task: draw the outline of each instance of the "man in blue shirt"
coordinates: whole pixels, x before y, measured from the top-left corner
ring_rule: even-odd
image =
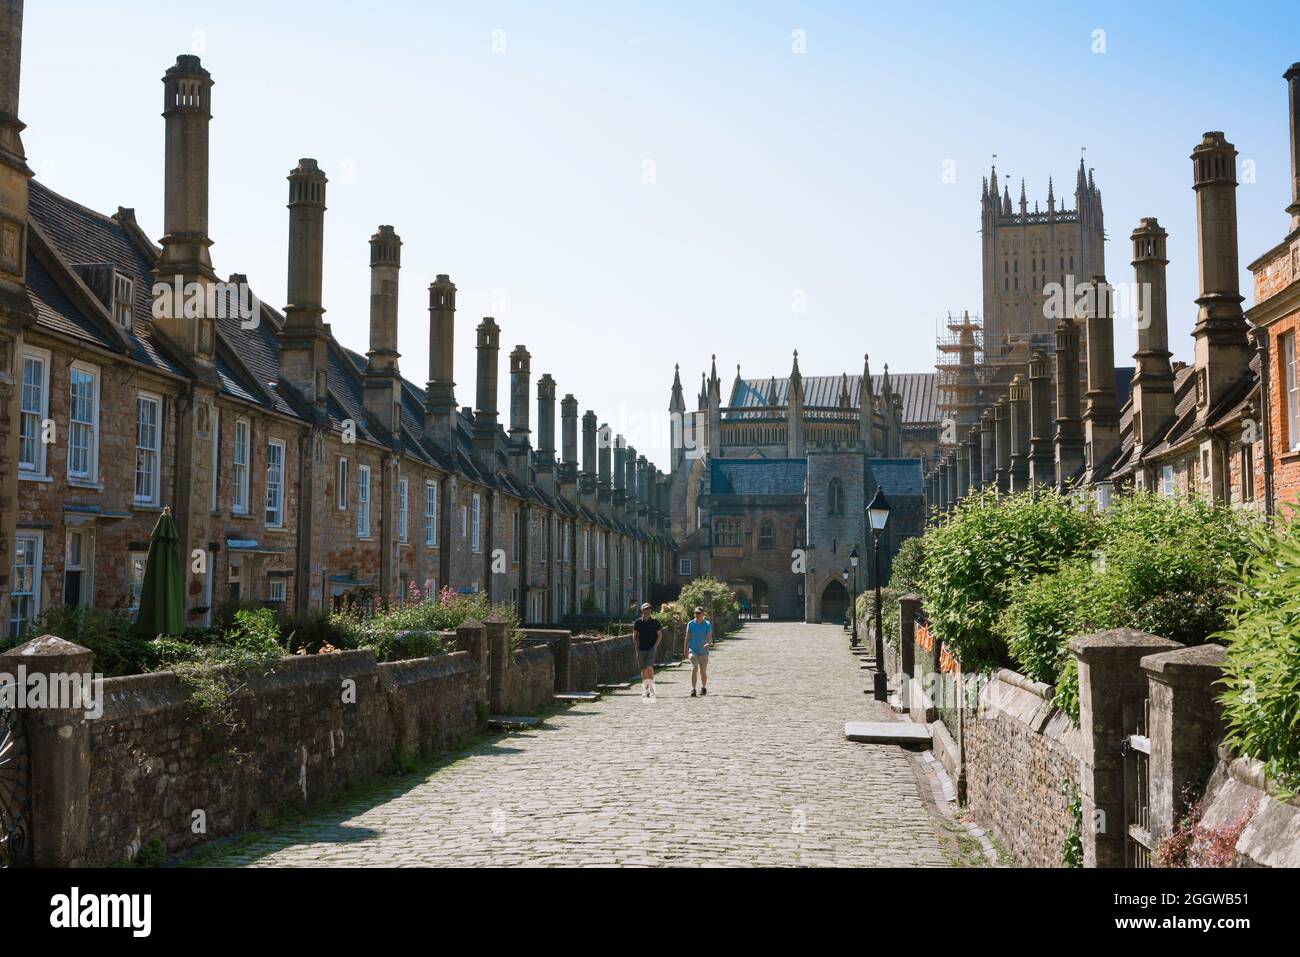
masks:
[[[697,697],[696,685],[698,676],[700,684],[700,695],[707,695],[707,675],[709,651],[711,647],[712,628],[711,623],[705,620],[703,607],[695,607],[694,612],[694,619],[687,624],[687,639],[688,653],[692,665],[691,684],[691,697]]]

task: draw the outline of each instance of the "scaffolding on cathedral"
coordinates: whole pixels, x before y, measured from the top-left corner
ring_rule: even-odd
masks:
[[[945,332],[937,337],[937,370],[938,409],[941,421],[940,445],[954,447],[971,426],[977,424],[984,404],[983,393],[988,371],[985,355],[983,327],[979,316],[972,317],[968,311],[963,311],[961,318],[956,320],[950,312],[945,325]]]

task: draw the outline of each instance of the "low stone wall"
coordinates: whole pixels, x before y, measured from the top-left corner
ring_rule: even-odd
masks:
[[[635,638],[630,633],[597,640],[591,643],[595,647],[597,660],[597,672],[600,684],[622,683],[631,680],[638,674]]]
[[[544,646],[550,649],[553,660],[553,667],[555,683],[554,692],[566,692],[572,690],[570,683],[570,650],[573,639],[570,631],[553,629],[524,629],[522,642],[526,646]]]
[[[1221,747],[1219,761],[1208,783],[1202,805],[1200,827],[1224,834],[1240,833],[1235,844],[1233,866],[1285,868],[1300,868],[1300,797],[1283,802],[1271,796],[1262,762],[1244,757],[1235,757]]]
[[[268,674],[247,674],[230,700],[238,726],[233,732],[196,710],[187,687],[169,672],[104,681],[104,715],[90,724],[89,861],[106,863],[131,858],[141,845],[157,838],[172,853],[248,827],[258,814],[305,803],[382,771],[400,753],[426,753],[450,746],[477,729],[480,694],[477,670],[465,653],[378,665],[370,650],[284,659]]]
[[[594,641],[589,637],[575,636],[570,646],[569,663],[569,690],[576,692],[594,691],[600,682],[599,654]]]
[[[550,648],[544,645],[534,645],[515,652],[507,675],[506,708],[513,715],[536,713],[553,704],[556,685],[553,655]]]
[[[983,826],[988,827],[1020,866],[1060,867],[1062,846],[1073,824],[1068,811],[1069,794],[1062,793],[1063,782],[1076,789],[1080,783],[1079,733],[1068,716],[1050,705],[1051,689],[1005,669],[998,669],[980,689],[977,709],[963,711],[961,751],[964,759],[967,802]],[[977,676],[966,676],[969,683]]]

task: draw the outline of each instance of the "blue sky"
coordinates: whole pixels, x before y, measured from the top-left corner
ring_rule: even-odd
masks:
[[[318,159],[331,179],[326,229],[325,306],[337,337],[362,352],[368,343],[368,239],[379,223],[392,223],[405,240],[400,329],[403,373],[420,384],[427,378],[427,287],[437,273],[450,273],[460,289],[456,361],[459,402],[473,403],[473,325],[493,314],[502,328],[501,411],[508,409],[505,354],[518,342],[532,351],[534,378],[549,371],[582,407],[629,431],[666,411],[674,363],[681,363],[689,408],[713,352],[727,391],[738,363],[747,376],[785,375],[796,347],[804,374],[858,373],[867,351],[875,369],[931,370],[936,326],[949,310],[980,309],[979,183],[996,152],[1000,174],[1026,178],[1030,201],[1045,201],[1048,175],[1069,191],[1083,146],[1106,204],[1108,278],[1130,279],[1128,235],[1141,216],[1156,215],[1169,232],[1171,334],[1176,357],[1189,358],[1196,297],[1195,220],[1189,154],[1204,130],[1221,129],[1254,166],[1256,181],[1238,189],[1243,292],[1251,294],[1244,265],[1283,237],[1289,185],[1284,69],[1300,57],[1292,3],[1256,3],[1247,17],[1224,3],[941,3],[435,3],[431,2],[41,2],[26,5],[22,115],[31,166],[53,188],[103,212],[131,205],[149,234],[161,236],[163,149],[160,76],[179,53],[198,52],[215,79],[210,224],[218,273],[246,272],[263,300],[284,303],[288,172],[303,155]],[[639,443],[666,467],[662,440]],[[955,163],[956,182],[943,182],[944,161]],[[794,53],[794,31],[803,31],[806,52]],[[1104,31],[1105,53],[1094,52],[1096,30]]]

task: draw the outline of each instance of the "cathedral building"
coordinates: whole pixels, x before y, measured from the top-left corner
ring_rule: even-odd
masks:
[[[361,355],[333,336],[321,296],[328,179],[314,159],[301,159],[288,173],[288,303],[281,311],[256,300],[242,274],[218,277],[208,227],[209,142],[214,81],[197,56],[180,56],[164,75],[165,217],[156,243],[130,209],[96,212],[33,180],[24,153],[18,116],[22,2],[0,4],[0,592],[11,636],[28,634],[43,610],[58,604],[132,611],[139,600],[150,533],[164,509],[172,510],[185,561],[186,626],[205,626],[219,603],[232,598],[303,612],[450,588],[513,603],[525,623],[555,623],[580,609],[622,613],[672,574],[667,477],[602,426],[593,410],[582,417],[580,465],[578,399],[563,396],[557,445],[555,380],[545,374],[537,381],[534,419],[531,355],[522,344],[511,351],[508,429],[498,420],[497,397],[501,330],[491,317],[478,324],[474,406],[458,406],[452,364],[457,288],[445,274],[428,285],[430,380],[423,388],[402,377],[396,337],[402,241],[393,226],[381,225],[369,240],[371,295],[369,350]]]
[[[905,538],[919,533],[924,527],[923,464],[938,448],[939,430],[934,375],[873,376],[866,361],[861,375],[802,376],[796,351],[789,376],[747,380],[738,371],[724,405],[716,363],[703,383],[694,412],[687,410],[679,374],[674,380],[669,408],[674,426],[670,497],[672,535],[678,545],[676,573],[679,584],[705,573],[728,583],[754,613],[784,620],[843,621],[853,591],[874,586],[873,553],[864,510],[879,487],[894,509],[881,543],[882,578],[887,578],[891,558]],[[860,562],[855,581],[849,570],[855,550]]]

